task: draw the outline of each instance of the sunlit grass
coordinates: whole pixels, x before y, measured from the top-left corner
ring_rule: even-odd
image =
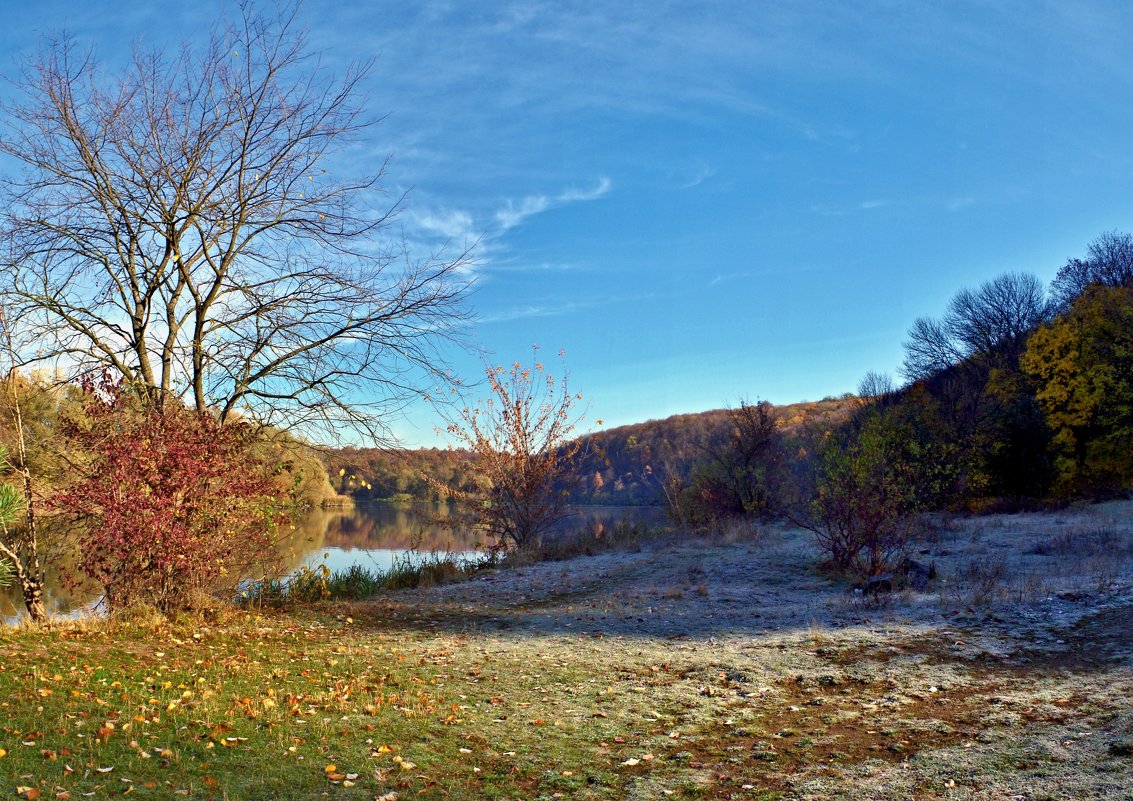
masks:
[[[574,738],[573,727],[546,734],[558,724],[533,702],[540,696],[530,686],[559,682],[567,665],[552,670],[543,665],[536,680],[526,655],[517,662],[506,654],[499,668],[490,653],[453,652],[453,640],[384,635],[346,619],[239,614],[219,626],[139,625],[112,622],[47,632],[30,628],[0,632],[5,658],[0,668],[0,775],[22,788],[25,796],[77,798],[92,792],[101,797],[129,792],[156,797],[308,798],[328,790],[340,797],[371,798],[395,791],[440,797],[442,785],[450,797],[489,797],[498,789],[545,784],[548,759],[555,767],[587,761],[590,742]],[[489,678],[499,670],[516,671],[522,663],[524,672],[502,687]]]

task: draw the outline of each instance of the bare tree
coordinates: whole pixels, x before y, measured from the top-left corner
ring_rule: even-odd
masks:
[[[329,78],[297,29],[294,7],[265,18],[243,3],[236,22],[216,28],[203,50],[187,46],[175,53],[137,49],[127,68],[109,76],[69,39],[52,40],[22,71],[23,98],[6,105],[0,150],[24,168],[2,182],[4,240],[8,246],[4,300],[30,337],[20,347],[23,360],[53,360],[71,373],[106,367],[148,390],[156,403],[178,396],[199,410],[214,408],[223,418],[246,413],[266,423],[337,435],[346,427],[380,438],[386,431],[380,416],[441,377],[436,350],[459,318],[467,253],[414,260],[400,240],[387,237],[401,200],[382,196],[383,162],[340,175],[346,149],[373,124],[357,102],[368,66],[350,67],[340,79]]]
[[[1097,285],[1114,287],[1133,286],[1133,236],[1127,233],[1111,231],[1100,235],[1089,245],[1085,259],[1072,258],[1060,269],[1051,285],[1051,292],[1054,302],[1060,311],[1066,311],[1072,302],[1084,292],[1088,286]]]
[[[945,324],[938,320],[926,317],[920,317],[915,320],[908,333],[904,346],[906,353],[901,372],[907,378],[914,380],[937,373],[962,360],[964,354],[952,337]]]
[[[1041,282],[1031,274],[1007,273],[984,283],[976,290],[964,288],[952,298],[942,319],[918,318],[910,329],[905,345],[906,357],[902,370],[907,379],[916,380],[941,372],[965,360],[979,360],[987,366],[1014,365],[1022,351],[1027,335],[1050,317],[1051,308],[1047,301]]]
[[[538,348],[529,367],[515,361],[511,368],[496,367],[486,369],[490,394],[485,399],[465,407],[450,421],[447,429],[458,445],[471,451],[473,468],[481,479],[482,491],[456,494],[456,500],[463,506],[465,518],[489,537],[493,548],[523,547],[538,541],[558,521],[565,517],[571,470],[582,443],[571,436],[579,420],[573,409],[582,397],[569,391],[566,375],[557,381],[538,360]]]
[[[896,390],[893,380],[889,374],[871,370],[859,381],[858,394],[863,401],[870,402],[884,400],[893,396]]]

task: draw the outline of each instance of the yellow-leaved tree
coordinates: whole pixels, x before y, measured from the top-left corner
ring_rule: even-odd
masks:
[[[1085,290],[1060,317],[1034,333],[1020,362],[1023,369],[1040,382],[1036,396],[1052,432],[1058,487],[1064,492],[1102,493],[1127,488],[1133,480],[1133,288],[1096,285]]]

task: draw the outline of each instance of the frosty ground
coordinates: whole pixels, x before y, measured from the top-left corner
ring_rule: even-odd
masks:
[[[916,557],[937,567],[938,579],[923,591],[870,598],[816,572],[812,544],[804,532],[781,528],[737,532],[730,538],[671,542],[634,553],[611,553],[497,573],[472,583],[402,594],[381,613],[410,627],[460,632],[490,649],[537,641],[548,658],[589,663],[592,675],[579,684],[548,691],[544,701],[562,717],[591,715],[586,699],[602,705],[600,685],[636,696],[636,711],[617,705],[627,724],[654,723],[651,733],[641,737],[636,757],[684,764],[678,786],[713,796],[777,793],[790,798],[851,797],[866,788],[872,798],[1133,798],[1133,711],[1128,701],[1133,682],[1133,506],[1126,501],[1054,512],[941,520],[924,532]],[[625,787],[645,797],[672,789],[647,768]],[[632,751],[610,746],[617,757]]]

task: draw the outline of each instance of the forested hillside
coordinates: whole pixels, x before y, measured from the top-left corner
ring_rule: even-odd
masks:
[[[624,426],[586,436],[576,472],[578,479],[571,496],[575,503],[613,504],[660,504],[666,502],[666,488],[672,481],[687,482],[700,464],[713,461],[727,446],[728,441],[736,432],[738,411],[757,407],[744,403],[737,409],[721,409],[695,414],[676,415],[665,419]],[[767,406],[780,432],[796,435],[811,429],[831,429],[848,418],[857,404],[856,397],[849,395],[842,398],[792,404],[779,407]]]
[[[665,484],[671,479],[688,480],[695,467],[724,445],[734,427],[733,410],[721,409],[622,426],[584,436],[573,474],[568,482],[571,501],[577,504],[628,505],[657,505],[665,503]],[[466,451],[434,449],[396,450],[346,448],[327,452],[324,457],[335,490],[359,500],[390,499],[438,501],[448,488],[459,493],[475,487],[476,475]],[[848,418],[856,404],[854,396],[815,402],[793,404],[773,409],[777,425],[786,432],[815,427],[831,428]]]

